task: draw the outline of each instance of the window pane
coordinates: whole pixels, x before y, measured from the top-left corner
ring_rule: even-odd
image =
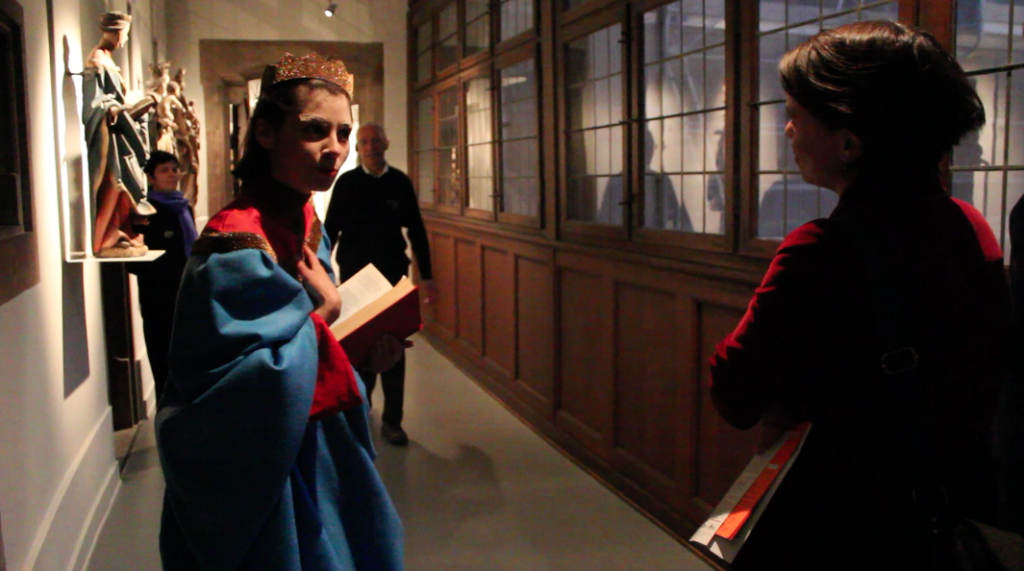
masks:
[[[838,201],[836,193],[805,183],[798,175],[759,175],[760,193],[758,232],[759,238],[780,240],[797,227],[811,220],[827,216],[831,213]]]
[[[460,197],[458,161],[458,91],[456,87],[441,93],[438,97],[438,137],[437,164],[438,174],[437,179],[438,201],[443,204],[458,206]]]
[[[465,0],[466,17],[466,21],[471,22],[484,15],[489,12],[489,0]]]
[[[464,56],[467,57],[490,49],[490,18],[486,16],[469,24],[466,31],[466,43]]]
[[[418,106],[418,117],[417,150],[425,150],[433,148],[434,103],[432,96],[419,101]]]
[[[469,208],[489,211],[493,211],[494,204],[493,197],[494,191],[492,144],[483,144],[469,147],[468,154]]]
[[[466,94],[465,109],[467,128],[466,132],[469,194],[469,207],[489,211],[493,210],[493,178],[494,174],[492,148],[493,132],[490,78],[483,77],[470,80],[466,85]]]
[[[470,80],[466,86],[467,144],[471,145],[493,141],[492,130],[490,87],[490,79],[485,77]]]
[[[418,180],[418,187],[417,189],[420,200],[426,202],[433,202],[435,195],[434,162],[433,164],[434,151],[417,152]]]
[[[654,120],[647,121],[644,141],[646,164],[644,183],[643,226],[689,232],[721,232],[720,214],[724,198],[720,177],[706,176],[708,172],[724,172],[724,166],[715,161],[719,156],[724,160],[724,149],[719,153],[724,118],[725,90],[724,5],[724,0],[687,0],[665,5],[644,14],[645,32],[659,35],[661,41],[644,40],[654,54],[645,54],[644,101],[646,117]],[[706,224],[706,214],[716,207],[713,225]],[[714,207],[709,202],[714,197]]]
[[[898,20],[899,7],[897,2],[891,2],[862,10],[859,18],[864,21],[877,20]]]
[[[692,227],[684,209],[680,210],[680,193],[682,189],[681,175],[670,175],[658,172],[650,172],[645,175],[644,184],[644,212],[643,221],[645,227],[677,230],[692,231]]]
[[[956,56],[962,67],[968,72],[1006,64],[1010,62],[1009,45],[1011,1],[999,3],[994,2],[962,1],[957,2]],[[1014,29],[1016,34],[1020,33],[1020,29]]]
[[[502,0],[501,7],[501,31],[500,40],[502,41],[510,39],[533,28],[534,24],[533,6],[534,0]]]
[[[439,39],[438,54],[438,70],[442,70],[456,63],[458,58],[457,34],[456,33],[458,24],[457,11],[457,4],[453,2],[439,13],[438,22],[438,35]]]
[[[426,202],[433,202],[435,198],[434,157],[434,97],[428,97],[417,102],[417,111],[416,159],[417,163],[417,189],[420,200]]]
[[[467,57],[490,49],[491,23],[489,13],[489,0],[466,0],[465,8],[466,12],[465,19],[466,23],[466,37],[463,57]]]
[[[432,59],[433,55],[432,45],[433,41],[432,32],[433,30],[432,21],[428,21],[417,28],[417,81],[424,81],[429,79],[432,75],[433,71],[432,69],[433,63]]]
[[[785,136],[786,115],[783,103],[762,106],[758,109],[759,119],[759,130],[758,134],[759,148],[759,171],[776,171],[784,169],[785,152],[789,144]]]
[[[440,11],[438,18],[438,38],[444,38],[456,34],[458,24],[457,13],[457,2],[453,2]]]
[[[417,28],[417,39],[418,53],[422,53],[430,49],[433,41],[432,34],[432,21],[428,21]]]
[[[527,216],[538,216],[540,179],[539,172],[539,148],[537,106],[536,62],[532,58],[500,70],[501,90],[502,187],[501,211]]]
[[[762,36],[759,41],[759,85],[760,89],[759,100],[764,101],[779,100],[784,99],[784,94],[778,74],[778,64],[786,50],[786,38],[784,32],[777,32],[769,35]]]
[[[418,56],[417,75],[417,80],[422,81],[429,80],[432,75],[432,51],[429,50]]]
[[[623,178],[621,177],[624,129],[618,124],[623,118],[620,38],[622,25],[616,24],[570,43],[566,48],[567,76],[568,80],[567,107],[570,111],[568,141],[568,215],[571,219],[619,225],[622,221]]]

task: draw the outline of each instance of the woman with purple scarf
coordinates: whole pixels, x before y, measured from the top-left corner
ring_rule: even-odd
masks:
[[[157,211],[147,218],[148,224],[136,228],[144,236],[146,245],[152,250],[166,250],[165,254],[153,262],[128,265],[138,277],[140,306],[147,351],[156,386],[156,397],[159,402],[168,372],[168,357],[176,298],[183,272],[197,234],[191,205],[178,188],[180,176],[178,159],[173,155],[163,151],[153,151],[144,168],[151,188],[147,198]]]

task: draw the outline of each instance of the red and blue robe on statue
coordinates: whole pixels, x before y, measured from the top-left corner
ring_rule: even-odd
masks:
[[[323,318],[314,313],[314,303],[298,278],[297,265],[307,244],[330,273],[330,245],[306,196],[279,183],[245,184],[242,195],[212,218],[193,247],[180,289],[171,347],[168,386],[155,423],[166,488],[160,543],[164,570],[395,571],[402,569],[402,525],[375,468],[362,384]]]

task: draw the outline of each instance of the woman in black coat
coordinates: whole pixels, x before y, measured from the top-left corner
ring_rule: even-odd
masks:
[[[162,151],[154,151],[144,168],[150,187],[148,198],[157,211],[146,219],[148,223],[137,227],[151,250],[165,250],[164,254],[152,262],[132,264],[128,267],[138,278],[140,307],[148,356],[155,381],[156,397],[159,402],[168,372],[168,357],[176,298],[184,268],[197,235],[192,207],[178,188],[180,177],[178,160],[172,154]]]
[[[790,120],[785,128],[804,181],[837,192],[840,201],[831,215],[798,228],[784,240],[738,328],[719,344],[711,361],[713,403],[725,420],[742,430],[760,424],[767,442],[797,421],[813,422],[803,450],[734,562],[734,570],[936,570],[954,562],[951,552],[935,557],[931,516],[940,513],[991,520],[994,506],[989,434],[996,398],[1007,364],[1009,299],[999,244],[982,215],[970,205],[948,197],[938,166],[962,136],[984,124],[984,108],[960,67],[932,36],[896,22],[856,23],[820,33],[786,54],[779,65]]]

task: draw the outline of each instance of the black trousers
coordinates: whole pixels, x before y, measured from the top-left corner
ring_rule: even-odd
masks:
[[[169,370],[169,352],[174,315],[175,300],[172,296],[166,304],[148,304],[140,308],[143,320],[143,331],[148,355],[155,382],[155,396],[158,403],[162,396]]]
[[[384,410],[382,416],[382,422],[395,426],[400,426],[403,418],[405,367],[405,353],[391,369],[380,374],[381,382],[384,398]],[[372,262],[391,284],[395,285],[405,275],[409,274],[409,261],[403,255],[401,259],[387,260],[377,260]],[[342,281],[346,281],[365,266],[364,262],[348,262],[339,258],[338,261],[341,272]],[[363,380],[366,386],[368,401],[372,402],[372,397],[377,381],[377,374],[371,371],[356,368],[357,372]]]
[[[403,417],[405,368],[406,362],[404,354],[401,358],[391,369],[380,374],[384,403],[384,408],[382,416],[382,421],[387,424],[400,427]],[[366,386],[368,402],[372,403],[372,395],[377,383],[377,374],[367,370],[357,370]]]

